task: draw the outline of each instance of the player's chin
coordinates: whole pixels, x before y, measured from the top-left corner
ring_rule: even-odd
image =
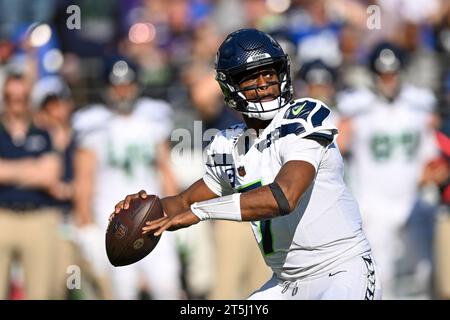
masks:
[[[277,97],[273,95],[269,94],[271,95],[260,96],[256,98],[252,99],[248,99],[249,102],[256,103],[262,103],[272,101],[276,99]]]
[[[275,100],[277,97],[273,95],[270,95],[266,96],[259,100],[262,102],[267,102]]]

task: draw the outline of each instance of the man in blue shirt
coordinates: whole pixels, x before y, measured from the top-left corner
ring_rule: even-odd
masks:
[[[50,206],[54,202],[47,191],[59,180],[61,167],[59,157],[53,150],[52,143],[48,132],[34,126],[31,119],[31,112],[28,101],[29,93],[29,84],[24,76],[19,74],[9,74],[4,82],[2,113],[0,119],[0,225],[2,230],[0,234],[0,299],[8,298],[10,267],[14,257],[20,257],[25,279],[25,299],[47,299],[51,297],[51,291],[53,283],[54,264],[56,260],[55,252],[56,234],[58,219],[58,211]]]

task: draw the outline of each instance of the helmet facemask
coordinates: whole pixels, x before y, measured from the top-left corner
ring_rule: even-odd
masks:
[[[228,106],[242,113],[250,118],[254,118],[264,120],[269,120],[273,119],[277,112],[282,108],[289,103],[292,98],[292,88],[289,71],[289,60],[287,56],[277,59],[267,58],[245,64],[243,67],[237,68],[226,73],[219,71],[216,77],[220,85],[225,97],[225,101]],[[266,71],[273,70],[276,74],[279,80],[267,82],[264,86],[253,86],[240,89],[240,84],[246,76],[262,70]],[[274,85],[278,85],[278,95],[273,97],[273,99],[267,100],[267,95],[260,96],[259,92],[265,87],[269,87]],[[249,99],[245,96],[245,92],[251,91],[254,90],[254,98]]]

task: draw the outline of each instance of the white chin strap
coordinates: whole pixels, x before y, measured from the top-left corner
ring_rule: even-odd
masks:
[[[272,120],[284,104],[284,99],[280,98],[275,99],[270,101],[264,102],[260,102],[256,103],[248,102],[247,110],[249,111],[245,112],[241,112],[250,118],[253,118],[263,120]]]

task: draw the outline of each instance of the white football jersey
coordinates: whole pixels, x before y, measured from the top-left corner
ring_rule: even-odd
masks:
[[[407,85],[403,87],[395,101],[390,102],[368,90],[360,90],[341,94],[338,100],[338,108],[345,115],[352,117],[352,141],[350,146],[351,158],[349,162],[350,186],[360,206],[364,218],[375,219],[379,222],[389,220],[395,225],[402,225],[407,218],[418,195],[418,184],[424,164],[437,155],[437,149],[433,133],[430,127],[431,114],[435,103],[433,95],[427,90]]]
[[[112,112],[102,112],[99,122],[83,135],[79,145],[95,152],[96,156],[96,181],[94,199],[94,214],[99,225],[106,228],[107,218],[116,204],[127,194],[131,194],[142,188],[148,193],[161,195],[159,177],[155,167],[156,161],[157,145],[167,140],[171,129],[170,108],[167,104],[151,99],[145,98],[139,100],[132,114],[127,116],[119,115]]]
[[[280,279],[293,280],[326,272],[344,261],[370,252],[370,247],[362,230],[358,205],[348,191],[343,180],[343,161],[334,141],[337,130],[330,120],[331,110],[320,101],[309,98],[295,100],[282,109],[265,129],[258,136],[243,125],[238,125],[217,134],[207,149],[206,173],[203,179],[210,189],[220,196],[247,191],[272,182],[284,164],[291,160],[302,160],[311,163],[316,169],[315,179],[308,189],[301,197],[293,211],[288,215],[262,221],[252,222],[253,232],[266,262]],[[327,141],[328,146],[324,147],[312,138]]]

